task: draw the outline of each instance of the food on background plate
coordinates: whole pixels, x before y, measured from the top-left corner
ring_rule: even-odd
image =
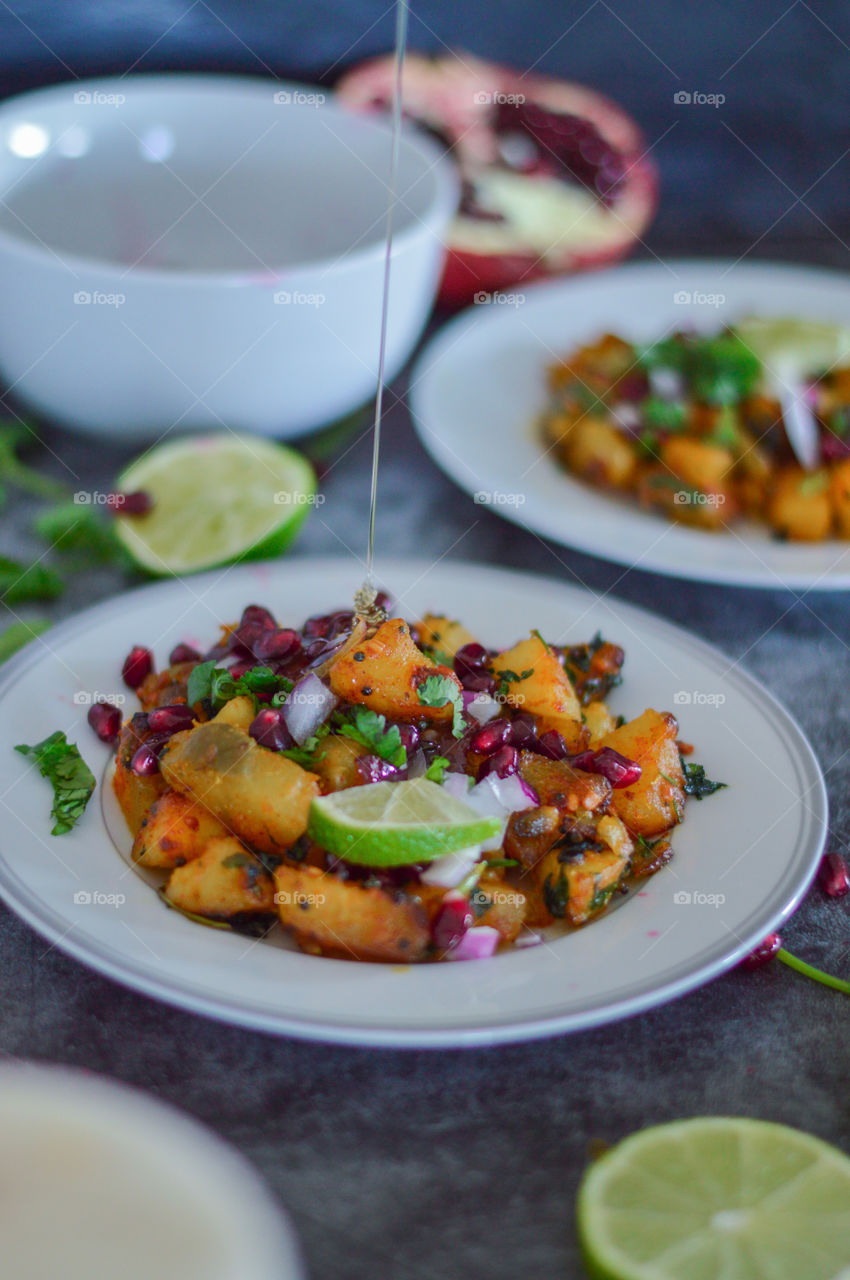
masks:
[[[850,348],[843,348],[834,329],[795,322],[746,321],[711,336],[679,331],[639,346],[610,333],[576,350],[548,368],[549,402],[540,422],[544,441],[560,464],[585,482],[611,492],[631,495],[648,509],[701,530],[721,530],[743,517],[768,524],[778,539],[815,542],[831,537],[850,538]],[[795,429],[808,428],[817,465],[807,470],[798,459],[799,445],[786,426],[770,356],[782,350],[782,367],[787,370],[789,333],[798,335],[801,404],[794,403]],[[845,363],[835,362],[842,351]]]
[[[605,698],[620,682],[624,653],[598,635],[586,645],[550,644],[536,631],[504,651],[487,649],[463,624],[434,613],[413,624],[391,615],[371,624],[347,610],[309,618],[299,629],[281,625],[264,606],[249,605],[206,654],[180,643],[161,672],[144,646],[133,648],[122,669],[142,708],[122,724],[116,707],[91,707],[88,719],[100,739],[117,744],[113,787],[132,835],[136,865],[161,877],[164,903],[200,923],[264,934],[278,922],[305,952],[394,963],[485,958],[501,947],[540,942],[539,929],[558,922],[577,927],[598,916],[634,878],[650,875],[671,859],[671,832],[683,820],[688,796],[700,799],[718,789],[677,740],[678,725],[671,713],[649,709],[627,723],[610,712]]]
[[[657,179],[638,127],[618,105],[585,86],[536,75],[523,74],[458,52],[438,59],[410,53],[406,58],[402,93],[405,113],[439,138],[459,165],[462,182],[461,208],[449,233],[448,253],[439,298],[447,306],[461,306],[473,300],[477,292],[498,290],[545,276],[602,266],[623,258],[644,231],[655,211]],[[394,59],[384,56],[349,70],[336,87],[340,100],[358,109],[383,109],[391,103],[394,83]]]

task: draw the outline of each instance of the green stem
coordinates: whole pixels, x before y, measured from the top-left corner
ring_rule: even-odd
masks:
[[[818,969],[795,956],[781,947],[776,954],[776,958],[803,975],[826,986],[850,995],[850,982],[837,978]]]

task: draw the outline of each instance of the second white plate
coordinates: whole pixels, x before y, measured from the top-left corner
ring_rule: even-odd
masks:
[[[850,586],[850,542],[831,541],[807,545],[776,541],[765,527],[743,522],[722,533],[707,533],[677,525],[626,500],[587,486],[558,467],[539,439],[534,423],[546,403],[545,367],[577,345],[611,331],[633,341],[648,341],[681,326],[711,332],[746,315],[797,316],[850,325],[850,277],[827,271],[772,264],[740,264],[696,260],[630,265],[599,273],[536,285],[471,308],[443,328],[427,346],[413,373],[410,390],[411,408],[420,438],[436,462],[458,485],[500,515],[553,540],[618,563],[679,577],[751,586],[832,589]]]

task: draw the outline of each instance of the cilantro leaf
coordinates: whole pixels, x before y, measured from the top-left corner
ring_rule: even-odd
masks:
[[[191,707],[211,696],[212,674],[217,666],[214,659],[199,664],[190,671],[187,683],[187,703]]]
[[[425,778],[439,784],[443,782],[445,774],[450,762],[446,757],[441,756],[437,756],[431,763],[425,773]]]
[[[279,754],[286,757],[303,766],[308,768],[317,758],[315,754],[321,739],[328,735],[331,731],[331,726],[329,722],[325,722],[317,730],[316,734],[307,739],[301,746],[295,746],[280,752]]]
[[[88,563],[107,563],[130,564],[127,554],[118,540],[113,524],[102,519],[92,507],[72,502],[61,502],[40,513],[33,524],[35,534],[61,555],[78,555],[85,558]]]
[[[728,785],[724,783],[714,781],[706,777],[704,766],[692,762],[687,764],[683,759],[682,763],[684,776],[684,790],[686,794],[700,800],[705,796],[710,795]]]
[[[285,677],[277,675],[269,668],[264,666],[254,666],[235,679],[226,668],[217,668],[214,659],[194,666],[187,681],[187,701],[189,706],[194,706],[197,702],[207,700],[215,713],[232,699],[241,696],[250,696],[258,704],[258,694],[271,695],[274,705],[279,706],[293,687],[292,682]]]
[[[371,752],[395,766],[402,767],[407,763],[407,751],[401,739],[400,731],[397,725],[387,725],[385,716],[363,706],[356,706],[351,711],[352,720],[337,716],[338,730],[340,734],[369,748]]]
[[[76,745],[67,741],[64,731],[56,731],[41,742],[33,746],[19,743],[14,749],[21,754],[32,757],[37,763],[41,774],[51,782],[54,790],[54,801],[51,814],[55,821],[51,834],[58,835],[68,832],[82,816],[88,802],[95,787],[95,778],[82,758]]]
[[[0,555],[0,597],[4,603],[11,605],[36,600],[50,600],[59,596],[64,589],[64,583],[56,571],[38,562],[28,566],[23,563]]]
[[[416,688],[420,704],[432,707],[444,707],[450,703],[453,707],[452,735],[456,738],[462,737],[465,731],[465,722],[463,714],[463,702],[461,690],[455,681],[444,675],[430,675]]]
[[[45,632],[52,625],[46,619],[13,622],[0,635],[0,663],[5,661],[31,640]]]

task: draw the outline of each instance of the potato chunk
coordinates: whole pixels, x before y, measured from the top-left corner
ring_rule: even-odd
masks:
[[[850,458],[846,458],[834,466],[831,473],[830,494],[838,535],[843,538],[850,539]]]
[[[612,793],[611,785],[602,775],[585,773],[575,769],[568,762],[550,760],[534,752],[523,750],[520,756],[519,771],[523,779],[536,790],[542,806],[552,806],[562,813],[574,814],[580,811],[589,812],[606,809]]]
[[[378,887],[364,887],[360,882],[343,880],[316,867],[283,863],[275,872],[275,900],[282,925],[293,935],[302,949],[315,954],[326,954],[343,958],[403,963],[424,959],[430,947],[430,933],[426,909],[414,896],[389,893]]]
[[[132,856],[136,863],[150,869],[173,869],[200,857],[210,839],[229,835],[227,829],[208,810],[175,791],[167,791],[155,801],[141,824],[133,845]]]
[[[180,909],[215,919],[224,919],[247,914],[274,913],[274,881],[261,862],[232,836],[213,838],[199,857],[172,872],[165,890],[166,897]]]
[[[356,760],[369,749],[341,734],[330,734],[320,740],[315,752],[311,757],[311,770],[320,778],[322,791],[326,793],[345,789],[363,784],[364,780],[357,771]]]
[[[802,468],[794,466],[784,468],[775,476],[766,508],[766,518],[780,536],[794,541],[821,541],[829,536],[832,523],[832,504],[830,498],[830,482],[826,472],[807,473]]]
[[[588,416],[578,420],[561,440],[559,447],[569,469],[593,484],[616,489],[627,489],[633,481],[637,467],[637,458],[635,450],[627,437],[607,420]]]
[[[684,777],[676,740],[678,726],[674,716],[648,709],[642,715],[604,736],[602,744],[639,763],[642,770],[641,778],[631,786],[612,790],[611,807],[632,834],[653,837],[682,821],[685,807]]]
[[[528,881],[535,891],[529,890],[529,923],[540,926],[551,924],[556,919],[562,919],[573,925],[581,925],[606,906],[612,893],[628,869],[628,856],[607,846],[566,857],[562,849],[554,848],[526,872],[521,882],[523,889]]]
[[[476,637],[461,623],[441,615],[427,614],[416,626],[420,644],[424,649],[433,649],[446,656],[453,658],[459,649],[468,644],[477,642]]]
[[[233,725],[216,721],[210,721],[175,736],[168,742],[160,758],[161,772],[169,786],[203,805],[229,830],[250,846],[269,853],[282,853],[305,832],[310,802],[319,792],[318,779],[291,760],[265,749]]]
[[[128,826],[134,838],[138,832],[144,819],[153,803],[166,789],[167,784],[159,773],[141,776],[132,772],[131,763],[136,750],[152,735],[147,726],[146,717],[141,713],[137,713],[123,726],[119,736],[115,774],[113,778],[113,789]]]
[[[450,721],[453,713],[451,704],[440,707],[425,706],[420,702],[417,689],[429,675],[445,675],[460,692],[460,684],[453,672],[436,664],[415,645],[406,622],[400,619],[392,619],[383,623],[372,637],[349,649],[333,663],[328,673],[331,688],[336,695],[348,702],[363,704],[380,713],[395,718],[412,719],[424,718],[434,722]]]
[[[580,751],[584,745],[586,738],[579,701],[568,676],[554,651],[536,634],[498,655],[492,662],[492,669],[507,702],[538,717],[540,733],[553,729],[561,733],[571,751]]]
[[[229,724],[246,733],[255,717],[254,700],[248,696],[239,696],[225,703],[214,718],[215,722],[221,724]]]

